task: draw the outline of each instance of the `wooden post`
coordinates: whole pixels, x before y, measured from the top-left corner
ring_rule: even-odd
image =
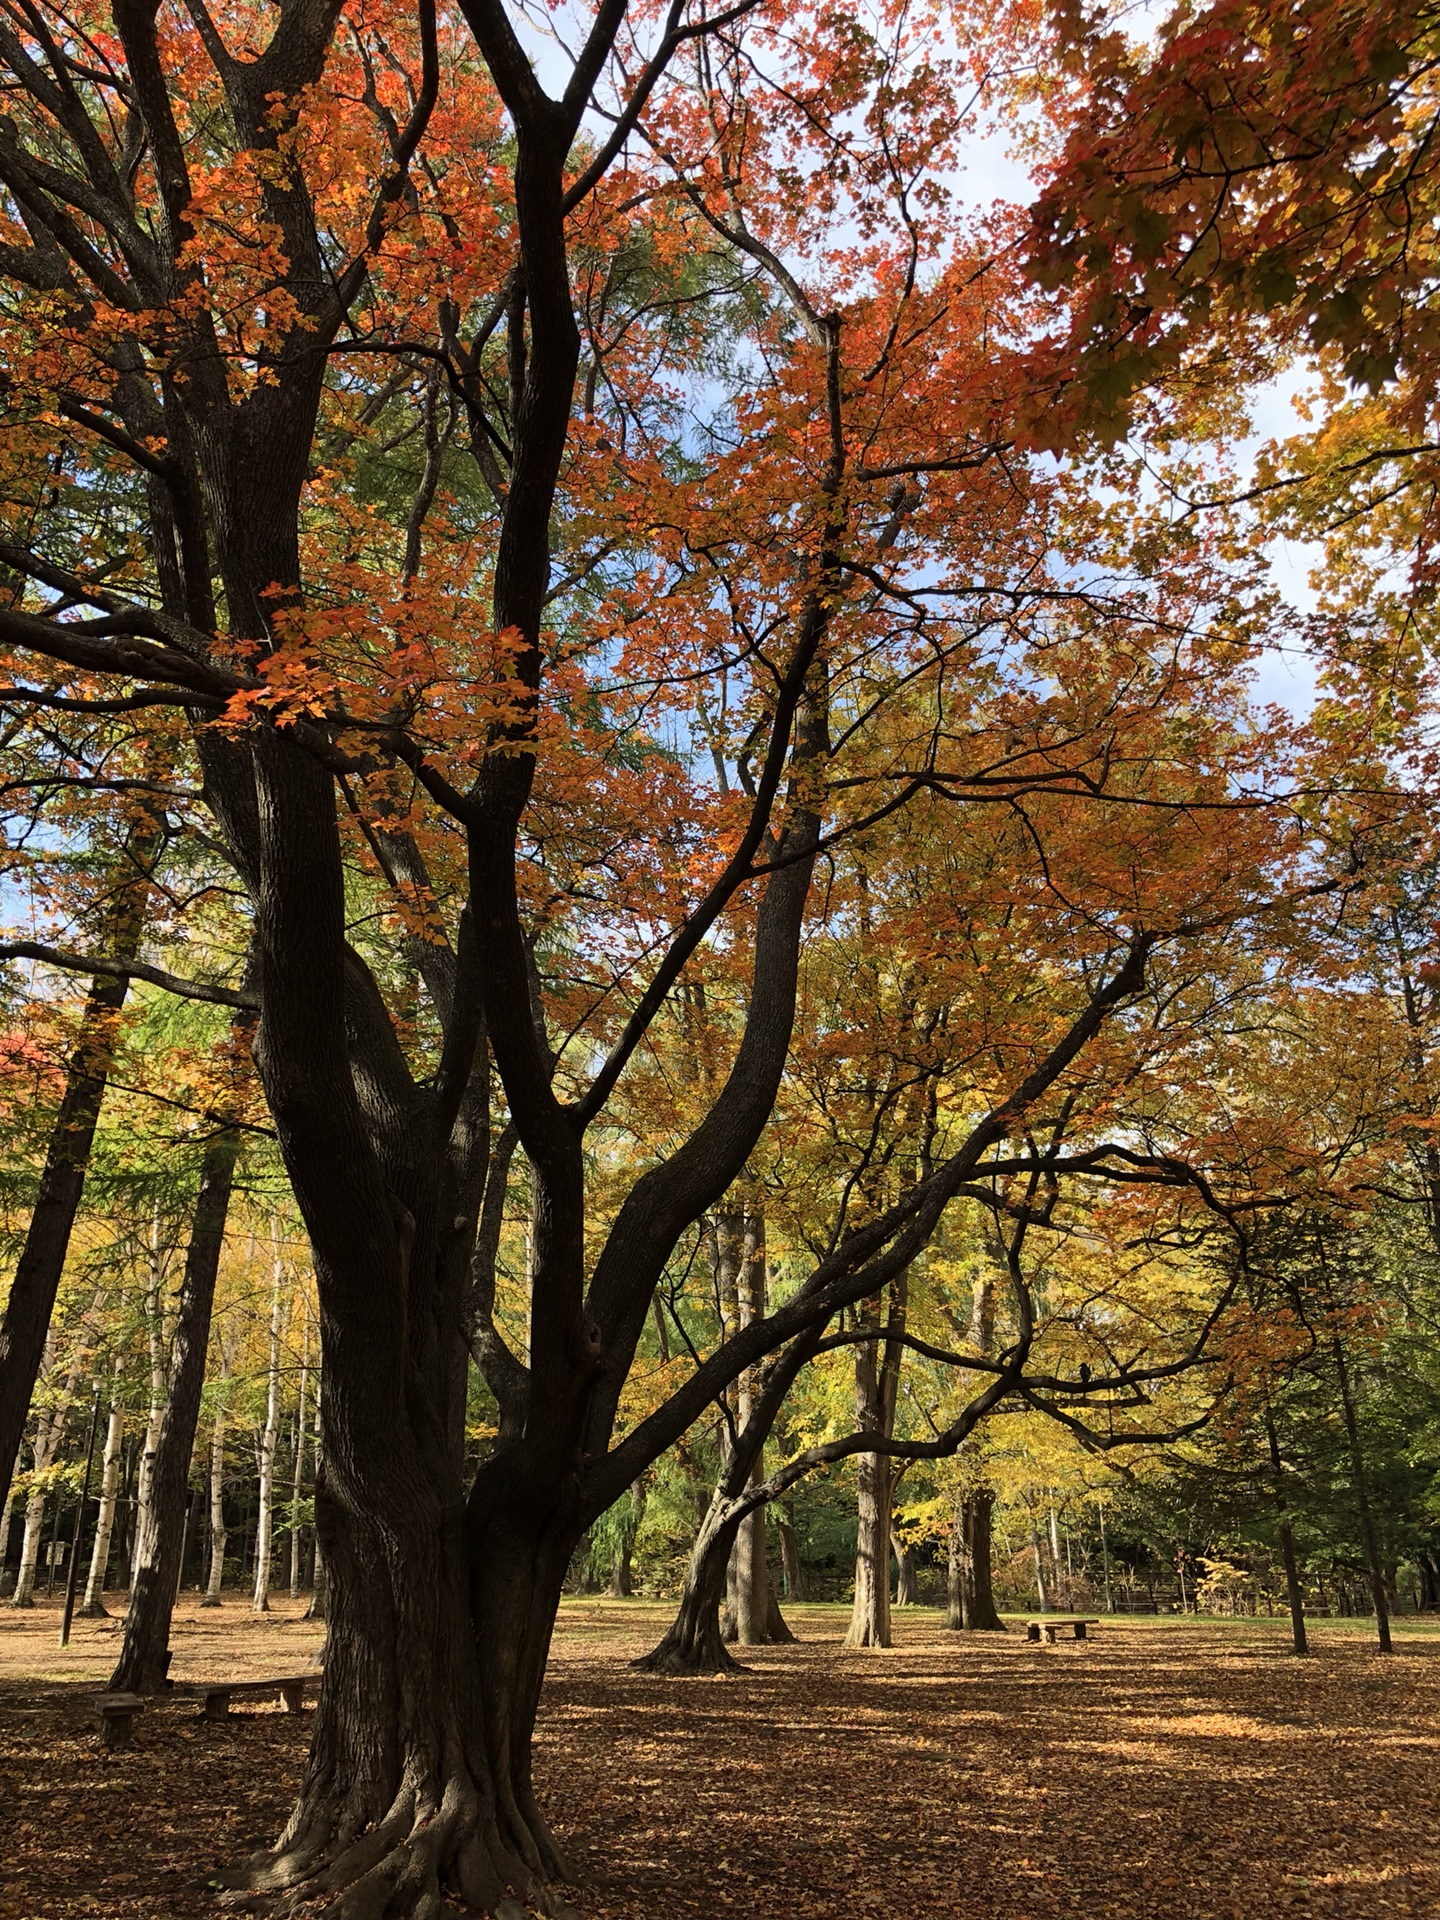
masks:
[[[93,1392],[92,1408],[82,1489],[76,1510],[59,1639],[60,1648],[68,1646],[74,1611],[84,1513],[89,1496],[101,1395],[100,1385],[96,1381]]]

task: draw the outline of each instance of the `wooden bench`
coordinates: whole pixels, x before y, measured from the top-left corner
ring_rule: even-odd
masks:
[[[212,1721],[228,1720],[231,1700],[235,1697],[279,1697],[287,1714],[301,1713],[305,1691],[317,1689],[324,1675],[318,1669],[304,1673],[249,1681],[175,1681],[168,1689],[169,1693],[201,1698],[203,1718]]]
[[[133,1724],[136,1715],[144,1710],[147,1703],[144,1697],[130,1693],[105,1693],[95,1697],[94,1706],[100,1721],[102,1744],[108,1749],[126,1748],[133,1744]]]
[[[1027,1637],[1030,1642],[1039,1642],[1043,1639],[1048,1644],[1055,1644],[1058,1630],[1062,1628],[1071,1628],[1076,1641],[1086,1639],[1088,1627],[1099,1623],[1097,1618],[1046,1615],[1026,1620]]]

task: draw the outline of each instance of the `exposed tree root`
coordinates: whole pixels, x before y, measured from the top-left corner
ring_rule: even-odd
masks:
[[[733,1657],[720,1635],[718,1621],[713,1631],[695,1635],[681,1633],[678,1622],[650,1652],[630,1662],[631,1669],[674,1677],[693,1675],[711,1676],[743,1673],[749,1670]]]
[[[380,1820],[358,1834],[323,1818],[286,1834],[276,1851],[257,1856],[218,1877],[227,1888],[219,1903],[232,1910],[283,1916],[303,1914],[333,1920],[439,1920],[445,1897],[457,1898],[478,1914],[492,1914],[507,1896],[551,1906],[547,1868],[563,1866],[548,1832],[528,1836],[524,1857],[505,1841],[468,1774],[452,1774],[439,1798],[407,1786]]]

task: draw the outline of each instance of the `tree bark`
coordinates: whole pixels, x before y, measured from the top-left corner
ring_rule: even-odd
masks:
[[[808,1341],[796,1341],[758,1373],[748,1421],[740,1429],[699,1525],[674,1621],[656,1648],[632,1664],[638,1669],[666,1674],[723,1673],[738,1670],[728,1651],[721,1616],[736,1537],[745,1514],[744,1495],[756,1486],[753,1469],[791,1385],[810,1356],[818,1334]],[[775,1605],[769,1630],[776,1640],[794,1639]]]
[[[12,1528],[15,1499],[12,1469],[5,1499],[0,1509],[0,1596],[8,1596],[11,1584],[7,1569],[9,1540]]]
[[[275,1465],[280,1414],[280,1339],[283,1297],[283,1265],[280,1257],[277,1224],[268,1349],[266,1418],[260,1438],[257,1523],[252,1611],[259,1613],[268,1611],[273,1541],[273,1502]]]
[[[947,1627],[955,1630],[1005,1631],[993,1598],[993,1562],[992,1529],[995,1494],[984,1478],[972,1478],[957,1485],[950,1533],[947,1572]],[[995,1350],[996,1322],[996,1290],[994,1265],[976,1267],[973,1273],[969,1340],[980,1356],[992,1357]],[[1004,1248],[996,1243],[987,1248],[991,1261],[998,1264],[1005,1259]],[[971,1460],[980,1455],[980,1448],[971,1446]]]
[[[239,1147],[239,1132],[228,1129],[214,1136],[205,1154],[190,1235],[173,1338],[169,1390],[153,1462],[150,1498],[142,1517],[135,1573],[120,1659],[110,1681],[112,1691],[151,1694],[163,1688],[168,1667],[170,1626],[180,1578],[188,1500],[187,1485],[200,1409],[214,1294]]]
[[[133,1590],[138,1570],[142,1539],[149,1523],[153,1497],[154,1464],[169,1391],[168,1346],[164,1287],[166,1250],[162,1241],[158,1209],[152,1221],[150,1283],[146,1297],[146,1322],[149,1357],[150,1391],[146,1425],[139,1463],[136,1490],[135,1523],[132,1533],[129,1586]]]
[[[15,1586],[9,1604],[18,1609],[33,1608],[46,1506],[46,1496],[42,1483],[33,1485],[26,1501],[20,1558]],[[37,1446],[37,1463],[41,1455]]]
[[[83,1345],[76,1352],[54,1404],[38,1417],[33,1452],[33,1483],[26,1504],[20,1563],[15,1589],[9,1604],[20,1609],[31,1608],[37,1579],[47,1500],[47,1476],[59,1453],[82,1365]]]
[[[1051,1610],[1052,1600],[1047,1575],[1045,1550],[1042,1544],[1038,1520],[1032,1514],[1030,1532],[1039,1610],[1043,1613]]]
[[[727,1573],[724,1637],[730,1644],[751,1645],[793,1642],[794,1637],[784,1620],[769,1570],[764,1507],[759,1505],[741,1520],[732,1548]],[[738,1250],[736,1278],[736,1325],[741,1331],[763,1317],[767,1309],[768,1263],[764,1213],[757,1205],[747,1205],[734,1224]],[[747,1369],[736,1383],[737,1421],[742,1429],[750,1423],[758,1408],[757,1369]],[[757,1486],[763,1477],[763,1443],[755,1452],[746,1483]]]
[[[728,1648],[720,1617],[731,1556],[740,1521],[718,1485],[692,1548],[676,1616],[659,1645],[632,1664],[639,1670],[674,1676],[733,1673],[741,1670]]]
[[[1375,1524],[1367,1473],[1347,1359],[1339,1333],[1332,1335],[1332,1346],[1352,1472],[1352,1482],[1365,1552],[1376,1621],[1379,1650],[1388,1654],[1392,1649],[1388,1594]]]
[[[949,1547],[946,1626],[956,1630],[1005,1631],[993,1598],[992,1574],[993,1570],[992,1529],[994,1490],[983,1483],[957,1490]]]
[[[77,1041],[68,1063],[66,1085],[48,1145],[37,1196],[0,1323],[0,1474],[0,1499],[6,1498],[43,1358],[57,1292],[83,1190],[91,1150],[119,1032],[119,1019],[130,985],[127,977],[94,980],[88,992]],[[134,956],[143,923],[148,885],[145,875],[159,842],[156,834],[147,830],[130,835],[101,937],[108,952]]]
[[[290,1536],[289,1592],[292,1599],[300,1593],[302,1531],[299,1516],[303,1488],[306,1453],[306,1425],[310,1346],[308,1303],[307,1298],[303,1304],[302,1351],[295,1430]],[[460,1392],[463,1397],[464,1386],[462,1382]]]
[[[225,1560],[228,1539],[224,1503],[225,1477],[225,1448],[228,1410],[228,1385],[230,1370],[230,1356],[228,1348],[223,1353],[214,1413],[209,1454],[208,1492],[209,1532],[209,1567],[205,1593],[200,1604],[207,1609],[221,1607]]]
[[[317,1539],[315,1549],[313,1567],[313,1583],[304,1618],[308,1620],[325,1620],[327,1612],[327,1576],[323,1555]]]
[[[857,1457],[857,1543],[852,1613],[844,1644],[847,1649],[891,1646],[890,1572],[892,1467],[885,1455],[862,1454]],[[855,1405],[857,1428],[892,1437],[903,1346],[897,1336],[904,1332],[907,1309],[907,1283],[903,1274],[891,1283],[889,1312],[883,1354],[879,1350],[878,1316],[875,1339],[860,1343],[855,1350]]]
[[[96,1529],[85,1593],[79,1611],[82,1617],[103,1617],[108,1612],[103,1603],[104,1584],[109,1565],[117,1505],[125,1412],[119,1396],[118,1363],[114,1395],[110,1405],[102,1454],[102,1466]]]
[[[900,1548],[897,1554],[897,1572],[894,1604],[898,1607],[914,1606],[918,1601],[918,1591],[915,1549],[907,1545]]]
[[[1303,1595],[1284,1479],[1284,1469],[1273,1412],[1268,1400],[1265,1407],[1265,1425],[1274,1499],[1292,1630],[1293,1651],[1299,1657],[1309,1653]]]
[[[806,1583],[804,1569],[792,1520],[783,1513],[777,1519],[777,1531],[781,1549],[783,1574],[786,1598],[793,1602],[803,1602],[806,1598]]]

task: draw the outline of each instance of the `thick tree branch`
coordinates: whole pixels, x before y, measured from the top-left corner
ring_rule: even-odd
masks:
[[[236,990],[183,978],[131,956],[108,958],[80,955],[32,942],[0,942],[0,960],[28,960],[93,977],[140,980],[180,997],[243,1010],[257,1010],[260,1004],[257,996],[248,990]]]

